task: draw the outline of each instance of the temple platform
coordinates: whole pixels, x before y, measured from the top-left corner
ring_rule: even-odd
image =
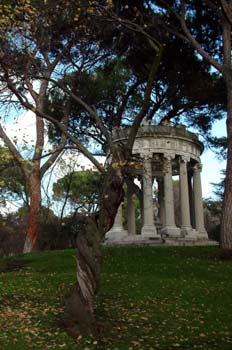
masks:
[[[141,238],[141,236],[139,235],[135,235],[132,237],[129,236],[122,239],[112,241],[110,240],[105,240],[103,243],[104,246],[131,245],[141,246],[145,245],[158,246],[218,246],[219,242],[207,239],[188,239],[184,238],[172,239],[153,238],[147,239]]]

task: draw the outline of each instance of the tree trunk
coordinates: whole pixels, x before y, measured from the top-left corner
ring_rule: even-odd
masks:
[[[231,24],[226,17],[223,23],[223,51],[224,55],[223,76],[226,84],[227,98],[227,119],[226,123],[227,127],[227,144],[228,142],[227,159],[226,174],[224,198],[222,212],[221,228],[220,237],[220,243],[222,248],[227,249],[232,249],[232,84],[231,47]]]
[[[38,245],[39,229],[40,221],[41,199],[41,182],[39,170],[33,170],[28,179],[27,182],[28,189],[30,201],[28,217],[26,236],[23,253],[27,253],[37,249]]]
[[[227,128],[228,146],[227,157],[226,176],[225,185],[224,200],[223,204],[221,225],[220,240],[221,247],[225,249],[232,249],[232,74],[229,72],[227,72],[226,82],[227,86]]]
[[[77,238],[77,253],[76,257],[77,267],[77,282],[70,294],[66,300],[65,311],[62,324],[70,335],[75,337],[80,333],[92,333],[96,331],[96,326],[95,311],[96,307],[95,302],[95,297],[99,287],[102,258],[101,249],[101,244],[106,232],[112,227],[119,206],[123,197],[123,180],[118,172],[112,168],[107,172],[104,184],[104,188],[101,197],[101,208],[97,215],[83,217],[81,223],[81,228]]]

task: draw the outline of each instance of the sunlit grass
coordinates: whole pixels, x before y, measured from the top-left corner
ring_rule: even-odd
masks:
[[[182,349],[217,350],[232,349],[232,278],[232,261],[224,261],[217,259],[218,247],[112,247],[104,249],[104,263],[101,290],[97,299],[99,332],[97,336],[72,339],[58,327],[57,321],[62,311],[62,301],[64,295],[75,281],[75,267],[74,250],[35,253],[24,256],[17,257],[18,261],[26,262],[22,269],[0,274],[0,350],[53,349],[83,350],[94,349],[124,350],[141,349],[158,349],[165,350]],[[0,260],[1,267],[9,260]]]

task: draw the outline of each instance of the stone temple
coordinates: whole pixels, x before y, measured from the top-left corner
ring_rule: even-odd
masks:
[[[200,157],[204,148],[197,135],[186,130],[184,126],[174,127],[145,125],[140,127],[133,146],[133,153],[139,160],[140,166],[131,169],[135,181],[142,190],[142,206],[141,211],[142,225],[141,232],[136,232],[135,207],[134,199],[133,184],[127,186],[127,197],[126,230],[123,226],[122,205],[119,207],[114,224],[110,231],[106,235],[106,243],[158,242],[173,242],[181,244],[181,242],[198,243],[208,241],[208,236],[204,224],[204,219],[202,195],[201,180],[201,171],[202,167]],[[173,176],[180,181],[178,183],[179,199],[179,226],[176,225],[174,202]],[[123,142],[127,139],[128,133],[128,129],[118,129],[114,131],[113,138],[115,142]],[[156,189],[156,197],[154,197],[154,186]]]

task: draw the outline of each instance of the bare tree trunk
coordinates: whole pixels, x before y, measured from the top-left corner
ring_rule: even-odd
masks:
[[[220,240],[221,247],[225,249],[232,249],[232,75],[227,71],[227,77],[226,81],[227,85],[227,127],[228,147],[227,156],[226,177],[225,186],[224,199],[222,213]]]
[[[224,55],[223,76],[226,84],[227,98],[227,119],[226,123],[227,127],[227,137],[228,141],[227,162],[226,171],[225,188],[223,205],[222,214],[221,224],[220,241],[221,247],[225,249],[232,249],[232,88],[231,57],[231,30],[232,26],[230,22],[225,17],[223,24],[223,51]]]
[[[23,252],[27,253],[37,249],[39,233],[40,218],[41,200],[41,182],[39,170],[34,170],[29,177],[27,181],[28,188],[30,200],[27,227],[26,235],[26,239]]]
[[[91,333],[96,331],[96,326],[95,311],[96,307],[95,302],[95,297],[99,288],[101,268],[102,259],[101,248],[101,244],[106,232],[112,227],[117,211],[118,207],[122,200],[123,196],[123,181],[121,177],[114,169],[110,169],[106,175],[103,192],[101,196],[101,208],[97,215],[83,217],[80,224],[81,228],[77,238],[77,253],[76,257],[77,267],[77,282],[70,294],[66,300],[66,305],[65,312],[62,324],[66,329],[68,333],[75,337],[80,333]]]

